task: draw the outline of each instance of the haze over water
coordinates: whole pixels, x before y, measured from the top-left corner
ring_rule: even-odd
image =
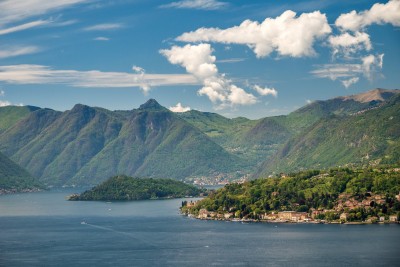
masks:
[[[399,262],[398,243],[400,236],[400,227],[396,225],[333,225],[242,223],[196,220],[181,216],[178,212],[182,199],[155,201],[121,202],[69,202],[64,199],[70,192],[43,192],[0,196],[0,226],[2,230],[0,241],[0,266],[76,266],[80,265],[103,266],[260,266],[394,266]]]

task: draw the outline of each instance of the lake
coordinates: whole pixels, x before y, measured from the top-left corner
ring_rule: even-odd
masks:
[[[236,222],[202,221],[179,215],[178,209],[183,199],[128,202],[71,202],[64,199],[71,191],[52,191],[0,196],[0,266],[184,266],[398,266],[400,259],[400,225],[339,225],[240,223]]]

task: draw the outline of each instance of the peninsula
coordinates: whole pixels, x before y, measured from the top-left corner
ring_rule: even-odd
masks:
[[[137,200],[160,199],[190,197],[195,197],[204,194],[205,190],[194,187],[196,186],[186,184],[182,182],[170,179],[137,178],[135,178],[123,175],[119,175],[110,178],[104,182],[97,186],[80,194],[75,194],[69,197],[69,200],[78,201],[124,201]]]
[[[275,177],[264,178],[238,184],[232,183],[212,193],[206,198],[196,202],[183,203],[181,211],[189,216],[200,219],[246,221],[285,222],[343,223],[398,222],[400,214],[400,168],[392,166],[382,166],[363,169],[338,168],[325,171],[313,170],[290,174],[280,174]]]

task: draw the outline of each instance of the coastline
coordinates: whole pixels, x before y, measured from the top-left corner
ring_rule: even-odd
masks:
[[[32,193],[44,191],[44,189],[35,188],[31,188],[29,189],[21,189],[23,190],[17,189],[0,189],[0,196],[3,195],[17,194],[22,193]]]
[[[214,218],[210,217],[204,218],[199,218],[192,214],[190,214],[180,213],[184,216],[198,220],[209,221],[217,221],[230,222],[245,223],[243,224],[250,223],[257,223],[280,224],[330,224],[353,225],[370,225],[377,224],[375,225],[386,224],[400,224],[399,220],[398,222],[386,221],[373,222],[361,221],[346,222],[336,221],[325,221],[321,220],[305,221],[300,221],[278,220],[250,219],[228,218]]]

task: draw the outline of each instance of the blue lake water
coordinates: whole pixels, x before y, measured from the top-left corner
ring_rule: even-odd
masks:
[[[171,200],[128,202],[67,202],[65,198],[71,192],[45,192],[0,196],[0,266],[170,266],[400,266],[400,225],[336,225],[241,223],[233,222],[201,221],[181,216],[178,211],[182,199]]]

